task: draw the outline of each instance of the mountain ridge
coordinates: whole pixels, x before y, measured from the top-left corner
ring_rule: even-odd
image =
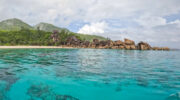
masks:
[[[43,30],[44,31],[51,32],[55,30],[59,31],[66,30],[64,31],[69,31],[69,30],[65,28],[61,28],[56,26],[55,25],[43,22],[41,22],[32,27],[35,29]]]
[[[16,18],[11,18],[13,19],[7,19],[0,22],[0,30],[8,30],[6,31],[11,30],[19,30],[23,28],[33,29],[34,28],[30,25],[26,23],[21,20]]]
[[[40,30],[48,32],[53,32],[55,30],[60,31],[58,32],[64,31],[68,33],[75,33],[73,32],[72,32],[66,28],[63,28],[56,26],[55,25],[44,22],[41,22],[33,26],[32,26],[21,20],[17,18],[13,18],[11,19],[7,19],[0,22],[0,30],[10,31],[14,31],[21,30],[23,28],[33,30]],[[102,36],[95,35],[85,34],[76,33],[76,35],[77,35],[85,40],[91,41],[95,38],[99,39],[100,40],[105,40],[107,39]]]

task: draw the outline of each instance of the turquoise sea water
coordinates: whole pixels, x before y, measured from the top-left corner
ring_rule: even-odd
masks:
[[[180,51],[137,51],[119,50],[97,49],[0,49],[0,100],[180,100],[177,98],[167,98],[172,94],[180,92]]]

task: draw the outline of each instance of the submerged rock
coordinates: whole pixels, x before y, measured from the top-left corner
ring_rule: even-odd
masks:
[[[78,99],[68,95],[57,95],[56,98],[56,100],[80,100]]]
[[[5,69],[0,69],[0,81],[4,81],[7,82],[6,86],[6,90],[9,90],[12,84],[13,84],[20,78],[17,78],[15,74],[10,71],[12,70],[8,69],[4,68]]]
[[[119,85],[118,87],[116,87],[115,91],[118,92],[122,91],[122,89]]]
[[[39,98],[37,99],[48,100],[80,100],[76,98],[69,95],[65,95],[57,94],[54,92],[52,90],[48,85],[40,84],[38,85],[33,85],[29,88],[27,93],[30,97],[32,100],[34,100],[36,97],[36,99]]]
[[[166,100],[180,100],[180,92],[176,92],[178,93],[171,94]]]

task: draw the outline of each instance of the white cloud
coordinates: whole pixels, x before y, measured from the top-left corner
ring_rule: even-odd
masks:
[[[84,25],[83,27],[79,29],[78,33],[89,34],[99,34],[97,35],[102,34],[105,32],[105,28],[106,30],[108,26],[106,22],[98,22],[96,23],[91,23],[90,25],[88,24]]]
[[[161,25],[165,25],[166,23],[166,19],[165,19],[161,17],[150,16],[144,15],[146,16],[140,16],[140,18],[136,20],[138,23],[140,25],[144,27],[150,28],[148,27],[153,27]]]
[[[180,20],[178,20],[180,19],[176,20],[172,22],[168,23],[171,24],[173,24],[178,25],[176,26],[180,28]]]

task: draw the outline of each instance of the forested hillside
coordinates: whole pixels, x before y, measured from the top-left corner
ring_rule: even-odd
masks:
[[[86,41],[91,41],[96,38],[97,39],[101,40],[105,40],[107,39],[101,36],[91,35],[89,35],[76,33],[72,32],[65,28],[60,28],[51,24],[47,23],[43,23],[43,22],[38,24],[34,26],[31,26],[24,22],[16,18],[12,18],[14,19],[8,19],[0,22],[0,45],[55,45],[53,44],[52,43],[52,39],[50,39],[50,36],[53,31],[58,31],[58,33],[61,38],[59,42],[61,42],[65,41],[66,38],[70,36],[75,36],[81,40]]]

